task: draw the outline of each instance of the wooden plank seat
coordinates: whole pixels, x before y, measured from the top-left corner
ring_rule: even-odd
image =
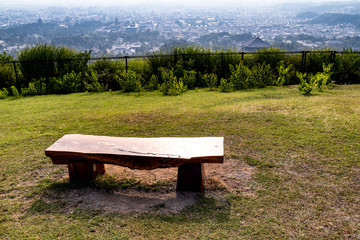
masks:
[[[160,138],[139,138],[119,137],[97,136],[90,135],[68,134],[59,139],[55,143],[45,150],[46,156],[50,157],[54,164],[68,164],[70,181],[86,180],[90,180],[100,174],[105,174],[105,169],[104,164],[113,164],[128,167],[131,169],[150,170],[157,168],[161,168],[178,167],[177,191],[203,191],[205,178],[204,169],[204,163],[223,163],[224,156],[223,155],[223,137]]]

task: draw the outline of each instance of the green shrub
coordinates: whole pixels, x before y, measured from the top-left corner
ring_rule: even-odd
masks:
[[[234,89],[236,90],[245,89],[249,88],[249,79],[251,75],[251,70],[241,62],[234,68],[231,64],[230,67],[231,75],[229,79],[234,85]]]
[[[52,77],[48,79],[47,92],[49,94],[60,94],[61,92],[60,88],[60,84],[61,80],[59,78],[55,77]]]
[[[149,81],[148,80],[146,87],[145,85],[145,89],[150,90],[148,91],[153,91],[158,89],[158,85],[159,83],[158,79],[156,75],[152,75]]]
[[[198,73],[207,74],[213,73],[220,77],[228,78],[230,76],[229,69],[229,65],[237,65],[242,57],[231,50],[226,51],[218,51],[217,54],[212,54],[210,49],[199,48],[190,46],[188,47],[176,47],[171,52],[165,53],[161,52],[150,55],[147,59],[150,72],[158,77],[160,82],[158,83],[162,84],[161,74],[159,70],[161,68],[173,69],[175,75],[178,79],[184,76],[184,71],[191,71],[193,70]],[[205,87],[207,82],[197,81],[202,79],[198,78],[194,85],[196,87]],[[157,54],[160,56],[155,56]]]
[[[0,90],[0,99],[4,99],[7,98],[7,97],[9,94],[8,90],[5,88],[2,89],[4,90]]]
[[[248,80],[250,89],[251,88],[262,88],[266,86],[271,86],[275,84],[275,75],[274,75],[270,64],[266,64],[264,61],[262,64],[258,64],[252,67],[251,69],[251,73]]]
[[[205,81],[208,87],[209,87],[211,91],[215,88],[217,87],[217,85],[218,79],[216,74],[212,73],[210,74],[204,74],[203,77],[204,83]]]
[[[16,87],[15,86],[11,86],[11,90],[12,94],[15,98],[19,98],[20,96],[20,95]]]
[[[188,89],[193,89],[195,85],[196,81],[196,73],[197,75],[196,71],[192,70],[190,71],[184,70],[183,73],[183,78],[180,78],[180,81],[183,81],[185,85],[186,85]]]
[[[334,80],[339,84],[351,83],[355,84],[359,84],[360,82],[360,52],[353,51],[352,49],[345,49],[343,54],[337,54],[336,57],[334,66],[333,71],[334,71],[333,76]]]
[[[42,95],[47,93],[47,87],[46,82],[47,82],[45,78],[41,78],[39,79],[33,79],[33,83],[37,93],[37,95]]]
[[[187,90],[187,88],[182,81],[177,79],[172,70],[161,68],[160,70],[163,81],[163,83],[159,88],[160,91],[165,95],[172,95],[172,96],[181,94]]]
[[[81,79],[81,73],[75,73],[73,70],[72,72],[64,75],[61,79],[60,85],[61,93],[66,93],[64,94],[71,93],[81,92],[84,89],[81,89],[82,80]]]
[[[220,85],[219,87],[221,92],[230,92],[234,91],[234,84],[230,81],[229,81],[226,79],[222,78],[220,81]]]
[[[314,77],[314,84],[318,87],[319,91],[323,91],[323,88],[331,85],[335,82],[331,80],[331,76],[332,74],[331,69],[333,65],[334,64],[330,64],[326,65],[324,62],[323,64],[323,72],[321,72],[317,73]]]
[[[30,96],[41,95],[46,94],[46,85],[45,81],[47,81],[43,78],[37,80],[35,79],[34,78],[32,83],[31,81],[26,88],[21,88],[21,91],[22,95],[26,96]]]
[[[29,86],[25,88],[21,88],[21,94],[25,96],[33,96],[38,94],[37,90],[34,83],[33,82],[29,82],[28,85]]]
[[[300,81],[298,88],[302,95],[308,96],[312,94],[311,93],[314,87],[314,82],[312,74],[303,73],[297,72],[297,76]]]
[[[124,92],[139,92],[141,88],[141,76],[133,71],[130,70],[126,73],[125,71],[121,73],[119,79],[118,77],[119,84]]]
[[[49,93],[62,94],[74,93],[84,91],[85,87],[82,81],[81,77],[82,73],[75,73],[73,70],[72,72],[65,75],[61,78],[49,78],[49,82],[48,84],[49,86],[48,91]]]
[[[119,75],[124,71],[125,71],[125,65],[123,61],[116,61],[104,59],[100,59],[90,64],[89,69],[90,69],[97,73],[98,82],[102,85],[105,86],[113,90],[120,90],[120,86],[118,80]]]
[[[151,72],[151,76],[153,75],[157,76],[158,79],[160,84],[164,83],[161,77],[161,73],[160,69],[165,68],[171,69],[172,68],[176,65],[171,63],[173,62],[173,59],[174,57],[168,53],[160,52],[156,53],[152,54],[154,55],[149,55],[146,59],[149,69],[150,74]]]
[[[297,72],[297,76],[300,81],[299,87],[298,87],[300,92],[304,95],[311,95],[312,90],[316,87],[320,90],[318,91],[323,91],[324,88],[329,86],[333,84],[335,82],[331,80],[331,73],[332,75],[331,69],[333,65],[334,64],[330,64],[326,65],[327,64],[323,63],[323,72],[319,72],[315,75],[304,73]]]
[[[0,88],[8,88],[16,83],[16,78],[13,64],[14,63],[10,62],[14,60],[12,56],[7,55],[5,51],[3,54],[0,54]]]
[[[294,66],[290,64],[288,67],[285,67],[284,61],[280,61],[278,69],[278,73],[279,75],[276,82],[276,85],[279,86],[289,85],[290,84],[290,80],[291,76],[290,71],[291,71],[293,67]]]
[[[107,90],[107,85],[106,85],[99,83],[97,74],[93,69],[89,69],[89,71],[85,72],[84,77],[85,90],[91,92],[103,92]]]

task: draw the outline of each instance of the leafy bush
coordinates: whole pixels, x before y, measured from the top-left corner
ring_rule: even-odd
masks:
[[[334,64],[330,64],[326,65],[324,62],[323,64],[323,72],[317,73],[314,77],[314,82],[317,87],[318,87],[319,91],[323,91],[323,88],[331,85],[335,82],[331,80],[331,76],[332,74],[331,69],[333,65]]]
[[[94,70],[90,69],[88,70],[90,71],[85,72],[84,77],[85,90],[91,92],[103,92],[107,90],[107,85],[99,83],[97,74]]]
[[[296,74],[300,81],[298,88],[301,93],[302,94],[307,96],[311,95],[312,89],[313,91],[314,83],[313,79],[312,74],[303,73],[297,72],[297,74]]]
[[[251,70],[241,62],[241,63],[237,64],[235,70],[234,68],[231,64],[230,67],[231,74],[230,78],[230,80],[234,85],[234,89],[236,90],[245,89],[249,88],[250,82],[249,84],[249,79],[251,75]]]
[[[182,81],[177,79],[172,70],[167,69],[163,68],[160,68],[161,75],[163,80],[163,84],[159,87],[159,90],[165,95],[178,95],[186,91],[188,89],[187,88]]]
[[[41,95],[46,94],[47,91],[46,86],[46,79],[44,78],[42,78],[37,80],[33,78],[33,82],[29,82],[28,87],[22,88],[21,87],[21,91],[22,95],[26,96],[30,96]]]
[[[151,77],[153,75],[157,76],[158,80],[159,80],[159,84],[162,84],[161,72],[160,69],[165,68],[171,69],[176,64],[172,64],[173,60],[173,56],[168,54],[168,53],[159,52],[157,53],[152,54],[154,55],[149,55],[146,59],[147,62],[149,67],[149,72],[151,73]]]
[[[234,91],[234,84],[230,81],[229,81],[226,79],[222,78],[220,81],[220,85],[219,87],[221,92],[230,92]]]
[[[15,98],[19,98],[20,96],[20,95],[16,87],[15,86],[11,86],[11,90],[12,94]]]
[[[4,99],[7,98],[7,97],[9,94],[8,90],[5,88],[2,89],[4,90],[0,90],[0,99]]]
[[[323,91],[323,88],[327,87],[333,84],[335,82],[331,80],[331,69],[333,65],[334,64],[330,64],[326,65],[327,64],[323,63],[323,72],[320,72],[315,75],[304,73],[297,72],[297,76],[300,81],[299,87],[298,87],[300,92],[304,95],[311,95],[312,90],[316,87],[320,90],[318,91]]]
[[[158,85],[159,83],[158,79],[156,75],[152,75],[150,79],[147,83],[145,87],[145,89],[150,90],[148,91],[153,91],[158,89]]]
[[[119,79],[118,77],[119,84],[124,92],[139,92],[141,88],[141,76],[133,71],[130,70],[126,73],[125,71],[121,73]]]
[[[81,92],[82,89],[81,88],[82,81],[81,80],[81,73],[75,73],[73,70],[72,72],[67,74],[62,77],[59,85],[60,85],[61,93],[66,93],[64,94],[71,93]]]
[[[248,81],[249,83],[249,88],[261,88],[267,86],[271,86],[275,84],[275,75],[274,75],[270,64],[266,64],[264,61],[262,64],[258,64],[252,67],[251,70],[251,74]]]
[[[208,87],[209,87],[211,91],[215,88],[217,87],[217,85],[218,79],[216,74],[212,73],[210,74],[205,74],[203,75],[204,83],[205,81]]]
[[[81,77],[81,73],[75,73],[73,70],[72,72],[65,75],[61,78],[49,78],[49,86],[48,91],[49,93],[62,94],[74,93],[84,91],[83,83]]]
[[[343,50],[344,54],[337,54],[336,56],[333,72],[334,70],[333,77],[338,84],[351,83],[357,84],[360,83],[360,52],[353,51],[352,49]]]
[[[125,71],[125,65],[123,61],[116,61],[104,59],[100,59],[90,64],[89,69],[90,69],[97,73],[99,83],[104,85],[113,90],[120,90],[120,86],[118,80],[119,75],[124,71]]]
[[[3,54],[0,54],[0,88],[7,88],[15,84],[16,80],[15,71],[14,72],[14,67],[11,61],[13,61],[14,60],[12,56],[7,55],[5,51]]]
[[[161,74],[159,70],[161,68],[173,69],[174,74],[178,79],[184,76],[184,71],[194,71],[200,74],[209,74],[213,73],[220,77],[228,78],[230,76],[229,71],[229,65],[236,65],[241,61],[241,56],[232,51],[233,50],[215,52],[218,54],[212,54],[210,49],[199,48],[190,46],[188,47],[174,48],[171,52],[165,53],[160,52],[149,56],[147,59],[150,73],[157,76],[162,84]],[[201,81],[202,79],[198,78],[194,85],[196,87],[206,87],[206,83]]]
[[[36,88],[34,83],[33,82],[29,82],[28,87],[26,88],[22,88],[21,91],[22,95],[27,96],[33,96],[38,94],[38,92]]]
[[[279,86],[289,85],[290,83],[290,79],[291,77],[290,72],[293,67],[294,66],[290,64],[288,67],[285,67],[284,61],[280,61],[278,69],[278,74],[279,74],[278,78],[276,82],[276,85]]]
[[[185,85],[186,85],[188,89],[193,89],[195,85],[196,81],[196,73],[197,75],[196,71],[192,70],[190,71],[184,70],[183,73],[183,78],[180,78],[180,81],[183,81]]]

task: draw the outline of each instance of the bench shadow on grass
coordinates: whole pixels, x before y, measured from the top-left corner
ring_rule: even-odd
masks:
[[[169,221],[172,215],[175,219],[180,216],[191,218],[192,221],[199,222],[209,219],[222,222],[230,219],[230,204],[224,197],[220,198],[215,197],[218,192],[211,190],[204,193],[182,192],[176,192],[175,188],[176,182],[161,182],[150,185],[144,185],[132,179],[121,181],[117,181],[109,176],[104,179],[97,179],[88,183],[77,182],[72,184],[68,180],[60,181],[50,181],[48,180],[46,184],[42,184],[40,198],[34,201],[28,211],[31,214],[65,214],[72,218],[89,218],[100,215],[126,215],[130,214],[143,215],[150,218],[155,217],[165,217]],[[218,194],[224,196],[223,191]]]

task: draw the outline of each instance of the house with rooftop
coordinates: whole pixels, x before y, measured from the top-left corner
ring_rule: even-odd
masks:
[[[270,46],[270,44],[269,44],[258,37],[254,37],[246,41],[241,44],[242,51],[256,51],[260,49],[267,48],[271,47]]]

